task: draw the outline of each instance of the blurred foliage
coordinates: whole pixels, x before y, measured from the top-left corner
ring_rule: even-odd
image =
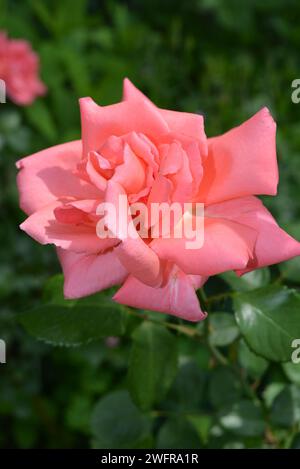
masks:
[[[278,124],[278,152],[281,180],[278,198],[265,198],[265,202],[284,227],[300,239],[300,156],[300,107],[291,102],[291,83],[300,70],[300,31],[298,21],[300,6],[298,0],[188,0],[99,1],[95,0],[0,0],[0,29],[8,32],[9,36],[29,39],[41,57],[41,74],[48,88],[48,95],[24,110],[11,104],[1,105],[0,128],[1,227],[0,232],[0,336],[7,341],[7,365],[0,365],[0,426],[0,447],[33,447],[170,448],[252,448],[300,447],[300,365],[280,362],[288,359],[288,343],[300,328],[300,299],[296,291],[300,283],[300,258],[240,279],[228,274],[209,280],[202,300],[210,313],[208,320],[197,326],[147,311],[140,312],[122,308],[113,310],[114,322],[108,321],[112,306],[107,293],[66,305],[61,297],[61,275],[49,280],[59,269],[53,248],[39,246],[17,229],[24,216],[18,208],[14,161],[39,149],[80,137],[78,97],[89,95],[102,104],[119,101],[122,78],[127,76],[161,107],[204,113],[208,137],[222,132],[246,119],[264,105],[269,106]],[[87,314],[91,320],[90,328],[83,326]],[[43,341],[38,341],[24,330],[23,326]],[[79,342],[86,345],[74,347]]]

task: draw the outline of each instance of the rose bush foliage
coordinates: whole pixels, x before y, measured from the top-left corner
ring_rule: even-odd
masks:
[[[78,110],[78,97],[91,95],[96,102],[107,104],[118,101],[121,77],[128,76],[161,107],[204,115],[207,135],[219,135],[268,106],[278,123],[277,140],[280,181],[278,197],[262,196],[263,202],[287,232],[300,239],[299,215],[299,107],[290,101],[291,70],[297,70],[299,58],[298,2],[264,5],[260,2],[244,2],[242,10],[237,2],[216,0],[208,2],[171,0],[163,5],[159,0],[131,1],[130,11],[122,1],[102,2],[65,0],[25,1],[3,0],[1,4],[1,28],[11,38],[24,38],[40,56],[41,72],[49,93],[22,109],[9,102],[1,106],[0,125],[1,204],[0,335],[7,343],[7,363],[0,366],[0,419],[5,432],[0,432],[0,447],[125,448],[299,448],[300,437],[299,406],[299,362],[299,349],[300,271],[299,256],[289,261],[252,271],[241,276],[230,271],[211,277],[197,293],[203,310],[209,313],[206,320],[196,324],[145,309],[133,309],[111,301],[117,287],[80,299],[63,299],[63,280],[52,246],[40,246],[18,229],[25,216],[20,210],[15,181],[15,161],[49,146],[81,138]],[[257,201],[262,223],[268,222],[269,233],[277,232],[282,243],[282,233]],[[246,166],[240,190],[263,180],[261,169],[250,179]],[[270,178],[264,188],[275,188],[275,178]],[[279,243],[271,250],[274,256],[284,244]],[[250,209],[246,224],[256,218]],[[263,121],[275,132],[270,117]]]

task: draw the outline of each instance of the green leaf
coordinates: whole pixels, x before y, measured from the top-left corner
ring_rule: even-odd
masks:
[[[69,48],[65,48],[61,50],[61,56],[64,64],[68,75],[75,91],[78,97],[88,94],[90,86],[89,81],[88,69],[87,65],[85,61],[85,56],[78,54],[78,51],[74,51]]]
[[[267,386],[263,392],[263,398],[266,405],[269,409],[271,407],[274,401],[278,394],[282,391],[285,386],[285,383],[281,382],[272,382]]]
[[[201,448],[201,442],[197,432],[194,428],[192,424],[183,418],[173,418],[166,421],[161,428],[158,434],[156,447],[160,449],[192,449]]]
[[[296,434],[293,439],[290,447],[292,449],[300,449],[300,432]]]
[[[224,442],[223,449],[245,449],[246,447],[244,442],[240,441],[230,441],[225,443]]]
[[[75,302],[72,300],[66,300],[64,297],[63,290],[64,278],[63,274],[56,274],[48,279],[44,287],[43,292],[43,300],[48,303],[48,302],[52,302],[56,304],[60,304],[64,306],[69,306]]]
[[[14,153],[23,154],[21,153],[27,152],[30,147],[32,136],[31,130],[28,128],[24,126],[20,126],[19,128],[14,131],[14,132],[9,134],[6,136],[6,140],[8,145]]]
[[[63,284],[64,280],[62,274],[58,274],[49,279],[46,284],[44,289],[43,296],[44,304],[32,310],[19,314],[18,319],[28,332],[37,338],[53,345],[68,346],[74,346],[88,343],[99,338],[110,336],[118,336],[124,334],[125,324],[124,312],[122,306],[112,301],[106,291],[95,294],[88,297],[75,300],[65,300],[63,293]]]
[[[191,412],[199,409],[205,396],[205,387],[207,379],[206,374],[197,364],[194,360],[189,360],[180,366],[177,376],[168,395],[168,399],[167,403],[168,407],[178,411],[179,410],[187,412]]]
[[[300,363],[287,362],[282,365],[284,371],[289,380],[294,383],[300,385]]]
[[[44,25],[48,30],[48,31],[52,31],[54,28],[54,18],[50,11],[44,3],[40,2],[37,0],[29,0],[31,7],[33,11],[36,15],[40,23]]]
[[[215,408],[219,409],[225,406],[230,405],[237,401],[241,396],[241,387],[240,383],[237,379],[235,374],[229,369],[224,367],[220,367],[212,371],[210,375],[210,380],[208,392],[211,403]]]
[[[144,322],[134,331],[133,338],[133,342],[130,359],[128,376],[129,388],[132,398],[137,405],[143,409],[149,409],[154,403],[159,402],[165,395],[175,377],[177,369],[177,337],[163,327],[149,322]]]
[[[89,433],[89,424],[91,412],[91,399],[84,395],[80,394],[76,394],[71,397],[70,401],[68,402],[68,406],[65,413],[66,417],[66,422],[68,426],[72,429],[86,433]]]
[[[66,346],[72,346],[84,344],[103,337],[110,336],[117,336],[122,334],[124,329],[123,313],[118,306],[112,303],[100,303],[90,304],[77,302],[75,306],[64,306],[53,304],[48,304],[42,305],[33,310],[18,315],[19,320],[26,330],[37,338],[53,345]]]
[[[213,417],[208,415],[202,414],[204,415],[198,414],[196,415],[192,415],[188,416],[188,420],[193,426],[197,432],[202,442],[205,444],[208,442],[213,421]]]
[[[50,142],[54,142],[56,138],[57,134],[56,128],[51,114],[49,110],[44,101],[40,100],[36,100],[31,106],[26,107],[26,111],[27,117],[31,124]]]
[[[91,425],[91,429],[93,437],[93,447],[100,449],[128,449],[147,448],[151,440],[150,433],[150,422],[146,417],[142,415],[133,403],[127,391],[116,391],[101,399],[95,407],[92,414]]]
[[[215,312],[209,316],[209,340],[211,345],[218,346],[225,346],[231,343],[237,338],[239,334],[239,330],[236,323],[234,316],[232,314],[220,312]]]
[[[232,406],[223,411],[219,415],[219,419],[220,423],[226,430],[231,432],[235,434],[247,437],[258,436],[263,435],[265,428],[265,422],[264,422],[261,409],[256,405],[250,401],[246,400],[241,401],[236,403]]]
[[[238,356],[240,364],[247,372],[252,378],[257,379],[261,377],[266,370],[268,366],[268,361],[252,352],[247,345],[244,340],[241,340],[239,346],[238,352]]]
[[[252,350],[256,353],[271,361],[289,361],[293,350],[291,346],[293,340],[300,337],[300,296],[293,290],[274,285],[251,292],[239,294],[234,300],[235,312],[238,325],[246,341]]]
[[[268,268],[264,268],[260,269],[257,269],[244,275],[240,277],[235,274],[234,272],[230,271],[224,273],[219,276],[235,290],[243,292],[250,291],[260,287],[266,286],[270,281],[270,272]]]
[[[294,258],[284,262],[283,263],[279,265],[280,269],[280,273],[281,272],[284,279],[299,283],[300,277],[300,257],[298,256]]]
[[[271,421],[273,424],[288,428],[296,424],[300,424],[300,387],[294,384],[287,386],[278,394],[273,403],[271,413]]]
[[[18,111],[10,109],[7,111],[2,111],[2,113],[0,117],[0,126],[1,134],[11,134],[15,132],[21,125],[21,115]]]

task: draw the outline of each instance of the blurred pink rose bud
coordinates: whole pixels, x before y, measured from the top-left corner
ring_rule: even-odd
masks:
[[[105,339],[105,345],[109,348],[115,348],[119,346],[120,342],[120,341],[119,337],[110,336]]]
[[[117,302],[134,307],[168,313],[192,321],[204,319],[207,315],[201,310],[195,290],[201,287],[210,276],[234,269],[239,275],[257,268],[280,262],[300,254],[300,244],[281,229],[256,195],[276,195],[278,176],[275,135],[276,125],[268,110],[263,108],[247,121],[222,135],[207,139],[204,130],[203,117],[199,115],[162,109],[158,108],[129,81],[125,79],[123,102],[101,108],[90,98],[81,98],[82,139],[53,147],[20,160],[17,165],[20,170],[18,180],[21,207],[28,217],[20,227],[41,244],[50,243],[56,245],[65,278],[64,291],[66,298],[79,298],[116,285],[122,285],[113,298]],[[185,237],[147,236],[128,237],[122,232],[104,240],[97,236],[96,226],[100,217],[97,208],[102,201],[117,206],[119,196],[124,196],[129,206],[138,201],[148,206],[156,202],[177,203],[196,202],[204,204],[204,244],[196,249],[188,249]],[[114,225],[108,216],[106,221],[109,227]]]
[[[46,91],[46,87],[39,78],[39,59],[37,55],[32,49],[30,45],[26,40],[12,39],[8,39],[5,33],[0,32],[0,78],[6,83],[6,91],[11,100],[20,105],[29,105],[39,96],[43,95]]]

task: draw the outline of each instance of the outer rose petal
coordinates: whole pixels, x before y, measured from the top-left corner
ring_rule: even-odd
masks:
[[[27,218],[19,227],[38,242],[42,244],[53,244],[61,248],[77,252],[93,253],[97,253],[115,245],[118,241],[112,238],[102,239],[97,237],[95,226],[90,226],[83,224],[78,224],[62,223],[58,221],[54,211],[65,206],[59,202],[55,202],[44,207]]]
[[[263,108],[246,122],[222,135],[208,140],[208,156],[204,164],[204,176],[200,188],[198,199],[207,204],[215,203],[234,198],[257,194],[276,195],[278,180],[278,170],[276,158],[276,143],[275,139],[276,125],[267,108]]]
[[[99,191],[89,183],[78,178],[73,172],[81,158],[82,146],[81,141],[74,141],[69,143],[58,145],[36,153],[17,162],[17,168],[21,170],[17,177],[17,182],[20,195],[20,205],[22,210],[29,215],[61,197],[84,199],[93,199],[99,198]]]
[[[109,252],[102,254],[89,255],[79,254],[61,249],[56,249],[61,263],[65,279],[64,284],[64,294],[66,298],[78,298],[90,295],[97,292],[123,282],[128,274],[118,260],[113,252]]]
[[[160,288],[152,288],[145,285],[132,276],[129,276],[122,287],[118,290],[113,299],[119,303],[142,309],[148,309],[174,315],[190,321],[200,321],[206,317],[206,313],[202,312],[199,303],[197,296],[194,289],[194,280],[176,268],[174,268],[170,275],[167,284]],[[203,285],[206,279],[203,279]]]
[[[155,107],[146,102],[142,102],[139,100],[132,100],[129,102],[121,102],[113,105],[100,107],[92,99],[87,97],[80,99],[83,151],[85,158],[91,150],[98,150],[108,137],[112,135],[118,136],[133,132],[131,131],[140,132],[150,135],[154,141],[161,135],[167,133],[169,130],[167,125]]]
[[[253,269],[281,262],[296,256],[300,255],[300,243],[294,239],[279,227],[269,211],[265,208],[260,200],[255,197],[246,197],[244,198],[229,201],[210,206],[207,210],[207,216],[214,216],[227,218],[244,224],[253,228],[257,231],[258,235],[254,251],[254,259],[246,269],[239,270],[241,274]]]
[[[183,134],[200,141],[201,152],[204,157],[207,153],[207,141],[204,129],[204,120],[202,115],[194,114],[193,113],[179,112],[168,110],[158,108],[161,115],[167,124],[172,133]],[[156,107],[144,94],[133,85],[129,79],[125,78],[123,84],[123,100],[127,101],[139,99],[149,103],[153,106]]]
[[[208,276],[215,275],[228,270],[239,269],[245,268],[251,258],[257,235],[256,231],[249,227],[227,220],[216,219],[212,220],[206,220],[204,231],[204,243],[202,247],[198,249],[185,249],[186,238],[170,239],[165,238],[154,240],[150,245],[160,258],[173,262],[187,274],[197,274],[203,276]]]
[[[200,288],[205,284],[209,277],[205,277],[198,275],[188,275],[188,277],[190,280],[195,290],[199,289]]]

